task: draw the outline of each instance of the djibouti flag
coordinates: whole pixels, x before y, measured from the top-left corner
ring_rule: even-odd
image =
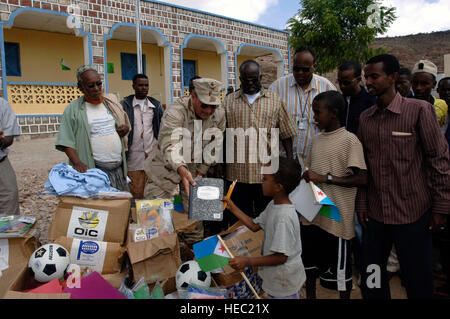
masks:
[[[217,236],[213,236],[205,240],[193,245],[193,248],[196,260],[203,271],[208,272],[222,267],[229,264],[230,255],[226,251]]]
[[[63,70],[71,70],[71,69],[66,63],[62,57],[61,62],[62,71]]]
[[[315,194],[318,201],[317,204],[323,205],[322,206],[318,213],[319,214],[326,217],[330,218],[340,223],[341,221],[341,217],[339,209],[336,206],[326,194],[318,187],[314,184],[312,184],[313,186],[313,191]]]

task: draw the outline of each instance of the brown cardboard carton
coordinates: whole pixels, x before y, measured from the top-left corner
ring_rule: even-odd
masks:
[[[196,227],[199,222],[200,221],[194,220],[189,220],[188,218],[188,214],[173,211],[173,220],[175,231],[178,233],[187,233],[195,231]]]
[[[238,231],[239,229],[242,230],[246,228],[239,228],[243,226],[242,222],[237,222],[227,230],[220,234],[226,245],[234,257],[239,256],[259,257],[261,254],[264,237],[264,231],[260,230],[256,232],[254,232],[248,229],[244,231]],[[234,269],[227,265],[228,266],[223,267],[225,274],[231,274],[237,272]]]
[[[180,247],[178,237],[176,233],[140,242],[134,242],[128,237],[127,250],[132,267],[135,282],[142,276],[143,276],[148,284],[154,283],[175,276],[176,272],[181,264],[180,251]]]
[[[80,265],[80,267],[90,266],[97,271],[102,274],[113,274],[120,272],[123,259],[123,255],[125,251],[118,243],[94,242],[87,240],[81,240],[81,242],[75,239],[66,237],[60,237],[54,242],[61,245],[68,250],[71,258],[71,263]],[[79,250],[81,245],[86,242],[89,246],[88,248],[92,247],[97,248],[97,251],[87,251],[88,255],[83,253],[83,249],[81,246],[81,251],[72,252],[74,240]],[[100,251],[102,246],[105,246],[104,258],[102,260],[96,258],[97,253],[101,257]],[[101,267],[102,264],[104,266],[100,269],[95,269],[96,268]],[[77,260],[77,254],[80,259],[81,261]],[[88,259],[82,257],[87,255]]]
[[[29,234],[23,237],[2,239],[1,240],[6,242],[8,246],[8,263],[9,267],[2,271],[2,276],[0,276],[0,297],[5,294],[9,286],[12,282],[16,278],[18,273],[23,269],[23,265],[27,265],[30,257],[34,251],[40,247],[40,244],[37,238]]]
[[[9,253],[9,264],[10,266],[23,264],[28,263],[29,259],[33,252],[41,246],[41,245],[37,238],[31,235],[27,235],[23,237],[11,238],[5,239],[8,241]]]
[[[9,286],[6,292],[3,297],[5,299],[70,299],[70,294],[62,294],[64,293],[56,294],[45,294],[27,293],[23,291],[31,288],[34,280],[33,276],[27,265],[22,265],[20,266],[14,266],[16,271],[15,274],[15,278]]]
[[[126,199],[117,200],[101,199],[82,199],[74,197],[60,197],[53,221],[49,230],[48,236],[50,240],[55,240],[61,236],[73,238],[86,239],[123,244],[124,243],[129,222],[130,210],[130,200]]]

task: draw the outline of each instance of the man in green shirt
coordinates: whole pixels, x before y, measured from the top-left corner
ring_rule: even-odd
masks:
[[[58,150],[66,152],[72,166],[78,171],[83,173],[92,168],[98,168],[105,172],[110,178],[111,186],[123,191],[129,191],[126,177],[127,173],[125,154],[127,143],[127,136],[130,126],[128,118],[121,106],[113,95],[104,96],[101,77],[92,66],[82,66],[77,71],[78,88],[82,91],[84,95],[70,103],[65,109],[55,146]]]

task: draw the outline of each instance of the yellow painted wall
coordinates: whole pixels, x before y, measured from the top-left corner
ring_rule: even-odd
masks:
[[[196,71],[198,76],[205,78],[212,78],[221,81],[221,60],[220,56],[215,52],[198,50],[188,49],[183,49],[183,60],[192,60],[196,61]]]
[[[21,68],[22,76],[8,76],[6,81],[13,82],[41,82],[64,83],[76,83],[76,69],[80,66],[84,64],[84,58],[83,39],[72,35],[14,28],[10,29],[4,29],[4,38],[5,42],[14,42],[19,43]],[[60,63],[62,57],[71,70],[67,71],[63,71]]]
[[[136,54],[136,43],[131,41],[111,40],[107,40],[107,63],[114,63],[114,74],[108,74],[108,84],[110,93],[118,93],[121,99],[134,93],[131,80],[122,80],[121,60],[120,53],[132,53]],[[146,74],[149,78],[150,85],[149,94],[161,102],[165,101],[164,67],[164,49],[154,44],[150,44],[142,43],[142,52],[146,57]]]
[[[237,67],[237,87],[235,89],[239,88],[241,83],[239,77],[239,68],[242,63],[247,60],[255,60],[256,57],[251,56],[239,55],[238,54],[236,63]]]

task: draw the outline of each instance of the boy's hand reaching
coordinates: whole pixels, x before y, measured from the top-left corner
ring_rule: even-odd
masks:
[[[240,271],[241,273],[246,267],[250,266],[248,257],[236,257],[229,260],[229,265],[236,270]]]
[[[225,197],[221,200],[225,205],[226,203],[226,209],[231,210],[229,211],[233,211],[236,207],[234,203],[230,198]]]

